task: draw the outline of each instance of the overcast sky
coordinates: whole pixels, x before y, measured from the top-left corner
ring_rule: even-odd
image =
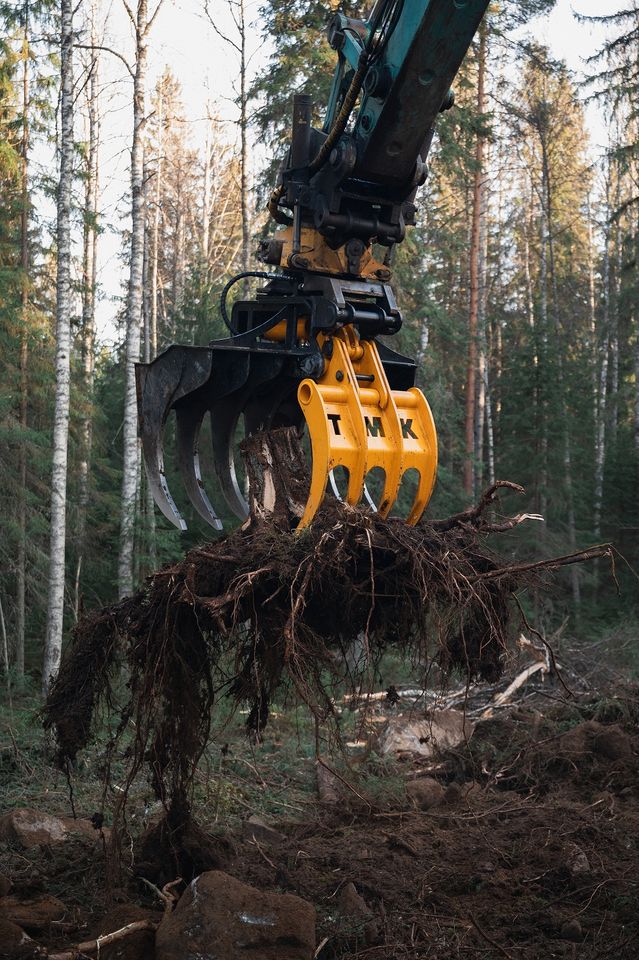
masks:
[[[149,90],[168,64],[181,83],[190,133],[194,145],[202,144],[207,108],[232,123],[236,109],[233,102],[237,62],[236,53],[212,30],[204,11],[204,0],[164,0],[149,41]],[[112,341],[114,335],[113,318],[119,308],[115,298],[121,295],[123,274],[121,262],[122,243],[119,231],[128,226],[128,202],[127,197],[128,153],[131,130],[131,81],[119,60],[104,52],[102,75],[109,104],[103,117],[102,180],[102,222],[109,225],[100,245],[99,278],[101,292],[98,308],[98,336],[104,341]],[[556,58],[564,59],[577,76],[582,73],[585,59],[600,46],[604,36],[601,26],[578,23],[572,12],[594,15],[621,9],[622,0],[559,0],[550,16],[536,18],[524,31],[549,47]],[[105,26],[104,43],[129,56],[132,50],[131,26],[120,0],[106,0],[101,21]],[[248,0],[247,9],[252,25],[249,40],[252,73],[264,66],[269,45],[260,37],[258,17],[259,0]],[[605,141],[605,122],[598,107],[592,106],[586,111],[594,152],[599,152]],[[209,0],[209,10],[223,33],[234,34],[226,0]],[[503,0],[507,5],[518,0]]]

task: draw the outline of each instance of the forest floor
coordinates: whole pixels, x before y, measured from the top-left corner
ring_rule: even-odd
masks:
[[[194,814],[209,838],[191,849],[191,873],[218,868],[257,888],[296,894],[317,909],[317,960],[391,960],[400,958],[498,960],[539,960],[543,958],[635,960],[639,955],[639,684],[601,667],[601,650],[562,652],[569,694],[556,679],[533,677],[499,709],[492,702],[522,668],[521,660],[496,687],[478,684],[461,693],[460,708],[475,722],[473,735],[456,747],[431,757],[378,755],[362,732],[362,720],[368,732],[424,715],[424,701],[390,703],[383,697],[366,707],[344,705],[344,733],[359,740],[326,762],[338,775],[327,779],[316,759],[316,732],[305,711],[288,706],[273,711],[262,744],[248,745],[240,716],[226,722],[201,763]],[[28,848],[11,838],[0,841],[0,878],[11,881],[10,899],[24,901],[46,895],[64,903],[64,917],[28,931],[51,955],[143,916],[161,919],[161,906],[153,889],[176,878],[159,846],[144,841],[161,814],[142,779],[132,789],[120,876],[107,872],[99,843],[83,837]],[[50,765],[37,721],[27,722],[31,704],[21,700],[1,711],[0,815],[25,806],[48,814],[70,814],[67,779]],[[104,744],[94,743],[72,773],[73,804],[78,816],[89,817],[102,806]],[[153,958],[152,936],[136,955],[103,948],[100,957]],[[0,941],[0,956],[35,956],[32,945],[17,953]],[[107,787],[110,800],[118,799],[117,764]],[[386,670],[384,682],[403,687],[400,667],[396,675]],[[426,795],[413,785],[431,783]],[[267,824],[247,824],[253,814]]]

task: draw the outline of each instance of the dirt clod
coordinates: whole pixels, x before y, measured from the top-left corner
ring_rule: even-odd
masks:
[[[30,932],[42,930],[53,922],[62,920],[68,912],[65,904],[56,897],[46,894],[39,897],[28,899],[24,899],[13,896],[8,896],[0,899],[0,915],[4,915],[9,920]]]
[[[580,923],[576,918],[565,921],[562,925],[560,932],[562,939],[574,942],[580,942],[583,938],[583,931]]]
[[[432,778],[428,777],[421,777],[406,784],[406,792],[413,805],[418,809],[426,811],[441,804],[444,799],[446,793],[445,789],[439,782]]]
[[[242,957],[258,957],[262,960],[312,960],[315,948],[315,911],[312,905],[296,896],[260,891],[218,870],[202,874],[190,884],[173,913],[164,917],[156,933],[156,960],[184,960],[186,944],[191,956],[210,956],[213,951],[217,960],[238,960]]]
[[[34,945],[32,940],[22,928],[11,920],[5,917],[0,914],[0,960],[6,958],[12,960],[33,955],[33,949]]]

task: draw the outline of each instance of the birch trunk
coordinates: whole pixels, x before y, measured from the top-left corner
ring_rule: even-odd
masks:
[[[95,354],[95,303],[97,272],[97,249],[99,116],[98,112],[99,62],[96,48],[98,41],[95,26],[95,10],[91,11],[91,44],[93,49],[90,66],[90,76],[87,93],[88,144],[86,170],[83,246],[82,325],[82,370],[83,408],[80,425],[81,460],[79,465],[77,541],[78,545],[74,603],[75,619],[79,616],[80,599],[86,535],[86,522],[89,498],[89,475],[91,456],[93,424],[93,401]]]
[[[63,627],[65,575],[66,505],[70,378],[70,318],[72,306],[71,295],[71,217],[73,166],[73,0],[60,0],[61,44],[60,169],[57,196],[57,270],[56,293],[56,384],[54,417],[50,536],[50,554],[47,621],[42,682],[45,695],[51,681],[57,674],[60,665]]]
[[[206,273],[206,281],[208,281],[209,248],[210,228],[211,204],[211,122],[207,112],[207,120],[206,137],[204,161],[203,190],[203,197],[202,204],[203,208],[202,229],[201,252],[203,266]]]
[[[485,142],[483,135],[478,134],[476,142],[470,251],[470,293],[468,333],[469,337],[466,388],[465,433],[466,443],[464,469],[464,491],[471,498],[474,494],[475,430],[477,363],[478,345],[477,340],[480,291],[480,244]],[[481,118],[485,112],[485,88],[486,30],[485,23],[481,24],[478,57],[477,113]]]
[[[154,189],[154,203],[149,256],[150,294],[149,342],[151,358],[157,356],[158,342],[158,297],[159,241],[161,198],[164,159],[163,155],[164,145],[164,106],[163,91],[160,86],[158,97],[158,155],[156,161],[156,167]]]
[[[142,286],[145,226],[143,185],[144,155],[145,92],[147,61],[147,37],[149,25],[147,0],[139,0],[135,19],[130,15],[135,27],[136,53],[133,92],[133,134],[131,156],[131,202],[132,206],[130,264],[126,314],[125,379],[124,391],[123,450],[120,539],[118,569],[118,591],[120,599],[132,593],[134,585],[134,547],[135,519],[139,477],[139,446],[137,434],[137,410],[135,376],[135,364],[140,358],[140,328],[142,317]]]
[[[28,335],[29,313],[29,276],[30,266],[28,230],[29,222],[29,189],[28,184],[29,142],[29,6],[25,3],[24,12],[22,97],[21,190],[21,325],[19,362],[20,380],[20,426],[23,439],[26,435],[28,424]],[[26,554],[27,532],[26,514],[27,452],[26,441],[21,439],[19,447],[18,539],[16,563],[16,632],[14,652],[14,663],[17,680],[20,684],[24,676],[25,626],[26,622]]]

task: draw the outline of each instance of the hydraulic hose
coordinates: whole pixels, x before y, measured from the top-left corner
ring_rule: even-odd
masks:
[[[246,278],[254,278],[272,280],[288,279],[285,276],[261,271],[246,271],[238,274],[231,278],[224,287],[220,295],[220,311],[224,322],[230,333],[235,336],[237,332],[233,327],[229,318],[226,307],[226,302],[228,293],[232,286],[239,281]]]

